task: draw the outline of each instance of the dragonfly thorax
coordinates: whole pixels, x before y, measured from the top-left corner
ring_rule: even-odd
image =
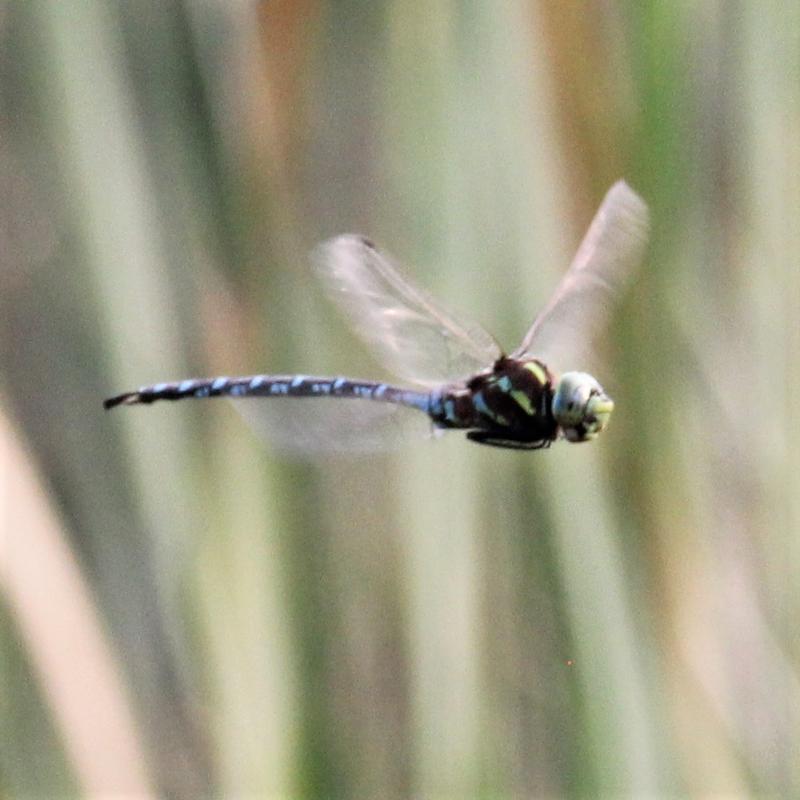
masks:
[[[554,378],[543,363],[535,359],[519,359],[500,357],[491,369],[477,374],[464,383],[448,387],[434,398],[429,413],[439,427],[469,429],[468,438],[483,443],[509,447],[528,448],[545,447],[557,437],[558,426],[551,412]]]
[[[563,431],[566,439],[571,442],[582,442],[594,439],[607,426],[614,404],[594,377],[586,373],[573,371],[564,373],[557,382],[552,405],[552,415]]]

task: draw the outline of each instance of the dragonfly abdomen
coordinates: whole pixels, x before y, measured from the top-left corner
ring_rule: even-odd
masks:
[[[142,387],[135,391],[116,396],[103,401],[106,409],[119,405],[146,404],[162,400],[177,400],[193,398],[227,397],[238,398],[252,397],[275,398],[285,397],[306,398],[317,398],[324,397],[362,399],[405,405],[429,413],[431,399],[427,393],[409,390],[379,382],[347,379],[343,377],[318,377],[299,375],[278,376],[272,375],[256,375],[241,377],[219,377],[204,379],[191,379]]]

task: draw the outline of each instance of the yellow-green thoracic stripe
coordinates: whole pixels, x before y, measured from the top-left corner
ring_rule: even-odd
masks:
[[[510,396],[523,410],[527,415],[532,416],[536,414],[536,410],[532,406],[530,398],[524,391],[518,390],[514,390],[510,392]]]
[[[543,386],[547,383],[547,376],[545,370],[537,362],[526,362],[523,367],[530,371]]]

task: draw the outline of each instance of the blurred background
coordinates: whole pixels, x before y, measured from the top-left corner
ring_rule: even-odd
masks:
[[[7,797],[333,798],[340,797],[790,797],[800,793],[800,592],[800,269],[800,5],[738,2],[324,2],[317,0],[138,2],[0,3],[0,721],[0,787]],[[291,460],[257,437],[229,403],[210,401],[102,411],[102,398],[145,384],[194,376],[300,372],[378,378],[385,374],[322,296],[309,269],[308,251],[327,235],[356,230],[383,244],[424,287],[514,346],[566,267],[606,188],[623,175],[650,203],[654,224],[651,250],[604,343],[598,376],[617,403],[610,430],[592,445],[523,453],[477,447],[455,434],[383,455]]]

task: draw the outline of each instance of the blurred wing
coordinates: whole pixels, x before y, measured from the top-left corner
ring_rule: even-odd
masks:
[[[354,454],[390,452],[436,434],[430,418],[416,410],[398,405],[358,399],[310,398],[272,398],[266,399],[244,398],[232,401],[241,415],[269,446],[287,455],[302,458],[333,454]]]
[[[615,303],[643,258],[649,234],[649,213],[645,202],[623,181],[618,181],[607,193],[572,263],[556,289],[550,301],[536,319],[513,356],[517,358],[535,356],[559,369],[578,367],[577,360],[590,348],[607,323]]]
[[[429,386],[460,379],[491,366],[502,352],[491,335],[476,323],[465,323],[446,311],[429,295],[402,278],[392,262],[368,240],[356,235],[343,235],[324,242],[315,251],[315,266],[329,293],[343,312],[356,333],[370,345],[388,369],[406,380]]]

